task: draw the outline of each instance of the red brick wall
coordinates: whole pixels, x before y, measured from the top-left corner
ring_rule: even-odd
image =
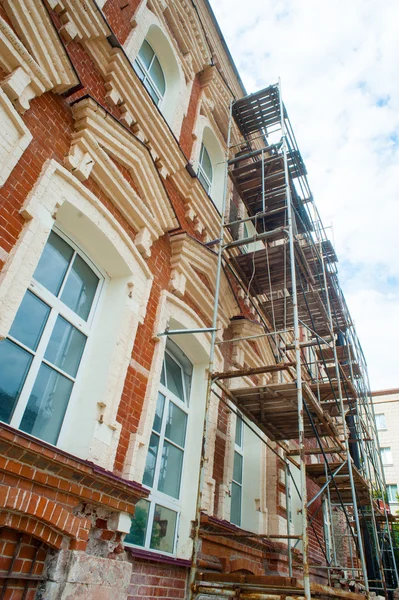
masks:
[[[201,92],[200,77],[198,73],[194,80],[192,87],[188,109],[183,121],[180,136],[180,145],[187,158],[190,159],[194,140],[193,135],[200,97],[201,97]]]
[[[117,37],[120,43],[124,44],[132,28],[131,22],[136,11],[140,3],[140,0],[107,0],[103,8],[103,11],[111,28]]]
[[[21,231],[24,221],[19,213],[21,207],[28,193],[32,188],[38,178],[44,163],[48,159],[53,158],[62,163],[64,158],[69,151],[73,126],[72,116],[66,102],[61,98],[48,93],[31,101],[31,108],[22,116],[33,137],[33,139],[3,186],[0,190],[0,242],[3,249],[9,252],[14,245]]]
[[[0,595],[4,592],[4,600],[34,600],[35,595],[38,582],[20,579],[18,580],[18,574],[41,576],[43,572],[47,549],[42,543],[29,535],[25,534],[20,534],[14,530],[5,528],[0,531],[0,573],[3,577],[11,571],[14,579],[0,579]]]
[[[128,600],[158,600],[165,597],[169,600],[176,600],[185,598],[186,584],[189,569],[167,564],[161,564],[150,561],[134,559],[131,583],[128,594]]]

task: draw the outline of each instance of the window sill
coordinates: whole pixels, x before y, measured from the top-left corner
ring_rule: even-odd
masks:
[[[173,565],[187,568],[191,566],[191,560],[184,559],[180,559],[173,556],[154,552],[147,550],[129,546],[125,546],[125,550],[131,554],[134,558],[138,558],[155,562],[160,562]]]

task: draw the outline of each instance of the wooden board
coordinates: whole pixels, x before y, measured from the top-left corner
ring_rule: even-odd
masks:
[[[340,470],[338,474],[334,477],[339,493],[333,483],[330,484],[330,494],[332,502],[339,502],[341,497],[343,502],[352,503],[352,495],[351,491],[348,464],[346,463]],[[358,500],[361,505],[365,505],[370,504],[369,487],[367,482],[355,466],[351,465],[356,489],[356,493]],[[306,465],[306,474],[320,486],[323,486],[326,482],[325,466],[324,463],[319,463]],[[328,464],[333,473],[340,466],[341,462],[332,462]]]
[[[271,384],[267,386],[230,389],[230,393],[233,401],[237,406],[245,414],[267,434],[271,440],[281,440],[298,439],[298,411],[296,383],[290,382],[282,384]],[[331,418],[323,412],[320,405],[308,385],[304,381],[303,386],[303,397],[310,412],[319,435],[324,436],[333,436],[337,437],[339,433]],[[316,437],[305,410],[304,423],[305,437]]]
[[[252,133],[263,130],[279,123],[280,121],[280,103],[278,85],[271,85],[271,86],[238,100],[233,104],[232,111],[233,116],[236,123],[244,137],[248,137]]]
[[[284,160],[281,153],[271,153],[262,160],[262,156],[250,157],[244,157],[234,163],[234,167],[229,170],[230,175],[247,209],[249,216],[262,212],[263,216],[259,224],[263,227],[262,231],[268,231],[286,225],[287,221],[286,198],[286,186],[284,168]],[[299,233],[312,230],[312,225],[308,213],[304,207],[305,200],[300,198],[293,183],[292,179],[299,170],[305,168],[294,163],[293,156],[288,162],[291,180],[290,184],[293,203],[296,226]],[[265,210],[262,208],[264,200]]]

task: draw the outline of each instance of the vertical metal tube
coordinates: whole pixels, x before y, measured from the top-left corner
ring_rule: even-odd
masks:
[[[331,540],[332,540],[331,533],[331,526],[326,496],[323,496],[322,501],[323,524],[325,544],[326,555],[329,568],[331,565],[331,559],[332,555]],[[331,585],[330,569],[327,570],[328,576],[328,584]]]
[[[333,520],[332,510],[331,503],[330,486],[328,485],[326,489],[326,496],[327,506],[329,518],[331,535],[331,543],[332,557],[334,566],[337,565],[336,549],[335,544],[335,532]],[[324,466],[325,468],[325,473],[326,481],[328,481],[329,474],[328,473],[327,465],[326,462]]]
[[[202,503],[202,493],[205,474],[206,456],[206,447],[209,423],[208,421],[212,390],[212,375],[214,371],[214,360],[215,352],[220,289],[220,283],[222,268],[222,263],[223,245],[225,229],[224,225],[227,199],[228,175],[228,161],[230,148],[230,144],[232,120],[232,110],[233,100],[231,99],[229,111],[229,120],[225,164],[223,198],[221,214],[217,268],[215,286],[215,290],[211,340],[209,360],[209,366],[207,390],[204,416],[201,455],[196,504],[194,537],[193,544],[192,562],[189,577],[189,587],[188,592],[190,600],[194,599],[194,586],[197,568],[200,542],[199,529],[200,531],[200,515]]]
[[[306,474],[305,451],[304,422],[301,363],[298,308],[294,241],[292,200],[288,165],[287,146],[287,135],[281,89],[281,83],[280,79],[278,85],[279,92],[281,127],[283,144],[282,142],[284,164],[285,181],[286,191],[287,215],[289,238],[289,248],[293,311],[294,331],[294,338],[298,411],[299,446],[300,466],[301,497],[302,507],[302,524],[303,546],[302,550],[303,556],[303,570],[304,592],[306,600],[311,599],[308,549],[309,549],[307,513],[307,495]]]
[[[342,389],[339,366],[332,317],[328,285],[323,254],[321,254],[321,259],[324,285],[326,292],[326,298],[329,321],[330,334],[332,338],[334,361],[337,383],[340,408],[347,460],[353,506],[360,558],[365,588],[368,593],[369,587],[367,572],[363,542],[360,525],[356,494],[349,443],[343,398]]]
[[[287,462],[285,462],[285,480],[286,502],[287,526],[287,544],[288,558],[289,576],[292,577],[292,564],[291,541],[290,537],[291,533],[291,518],[292,510],[291,501],[290,478],[290,472],[289,467]]]
[[[265,174],[264,169],[265,171],[264,158],[264,150],[262,149],[261,157],[262,169],[262,208],[263,214],[265,211]]]

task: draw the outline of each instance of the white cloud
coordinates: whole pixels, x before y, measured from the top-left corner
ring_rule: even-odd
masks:
[[[399,54],[399,38],[396,25],[399,21],[399,3],[394,0],[338,0],[331,2],[320,0],[246,0],[245,5],[237,0],[211,0],[212,6],[248,92],[252,92],[275,82],[281,77],[284,99],[300,148],[308,169],[310,183],[325,225],[332,223],[336,247],[340,261],[341,282],[361,340],[369,367],[372,387],[399,387],[396,354],[396,340],[399,336],[399,168],[399,78],[397,74],[397,58]]]

